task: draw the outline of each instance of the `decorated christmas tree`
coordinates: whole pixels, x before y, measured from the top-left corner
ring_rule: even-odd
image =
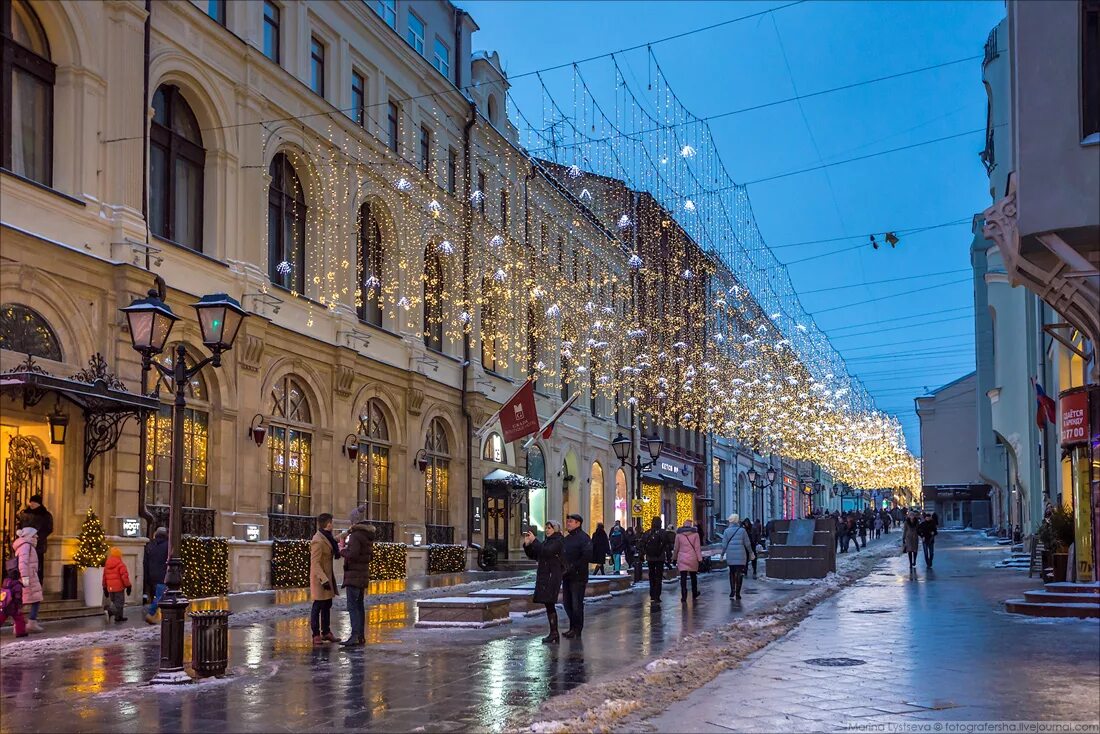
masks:
[[[81,527],[78,539],[78,548],[73,558],[73,562],[80,568],[97,567],[104,566],[109,548],[105,538],[103,525],[93,510],[89,509]]]

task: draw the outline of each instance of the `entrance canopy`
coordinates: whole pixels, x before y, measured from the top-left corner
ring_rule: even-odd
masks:
[[[528,477],[520,475],[498,468],[489,473],[483,480],[483,484],[488,485],[492,484],[503,485],[510,489],[530,489],[545,488],[544,482]]]
[[[36,364],[31,356],[10,371],[0,375],[0,393],[12,399],[21,398],[25,407],[32,407],[52,394],[80,408],[85,420],[84,443],[84,491],[94,486],[94,476],[90,471],[91,462],[102,454],[114,449],[127,419],[131,417],[140,418],[159,409],[159,402],[156,398],[129,393],[124,383],[108,370],[105,359],[98,352],[89,361],[89,366],[69,378],[58,377],[50,374]]]

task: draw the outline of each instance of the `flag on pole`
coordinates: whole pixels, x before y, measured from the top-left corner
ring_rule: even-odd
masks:
[[[475,432],[475,436],[482,438],[500,417],[502,408],[490,416]],[[533,381],[529,379],[514,392],[504,404],[506,406],[514,400],[521,393],[530,386],[533,392]]]
[[[538,430],[538,418],[535,400],[533,383],[530,379],[498,410],[504,441],[508,443],[527,437]]]
[[[1048,422],[1053,424],[1056,420],[1056,406],[1055,401],[1046,394],[1041,385],[1032,377],[1032,383],[1034,386],[1036,394],[1036,424],[1041,431]]]
[[[557,421],[564,413],[579,397],[579,393],[573,393],[543,426],[539,427],[536,436],[540,436],[545,440],[551,437],[554,427]],[[528,449],[535,439],[534,436],[525,443],[523,448]]]

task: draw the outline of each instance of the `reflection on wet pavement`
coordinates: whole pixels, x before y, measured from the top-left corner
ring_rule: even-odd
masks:
[[[346,650],[335,645],[313,646],[305,615],[230,629],[230,677],[176,691],[151,690],[142,686],[156,670],[160,651],[155,641],[74,650],[71,654],[6,661],[1,672],[5,731],[51,731],[63,723],[69,731],[321,731],[345,730],[406,731],[421,726],[433,731],[463,728],[502,730],[518,713],[527,712],[547,698],[597,678],[616,675],[625,664],[660,653],[684,634],[692,634],[799,593],[790,587],[759,585],[759,593],[737,610],[727,600],[724,574],[703,577],[703,595],[696,604],[679,605],[678,588],[666,586],[664,608],[651,611],[644,590],[588,605],[584,638],[546,647],[539,642],[546,629],[544,618],[516,619],[513,624],[486,630],[415,630],[415,602],[405,601],[368,606],[368,646]],[[346,613],[333,613],[333,632],[342,639],[350,633]],[[402,590],[396,585],[373,590],[376,594]],[[294,595],[306,592],[293,589],[279,594]]]

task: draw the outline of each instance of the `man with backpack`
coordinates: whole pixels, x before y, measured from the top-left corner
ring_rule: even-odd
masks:
[[[661,517],[652,517],[651,528],[641,538],[639,544],[639,555],[644,554],[648,568],[651,605],[660,605],[666,554],[668,550],[668,545],[666,534],[662,529]]]

